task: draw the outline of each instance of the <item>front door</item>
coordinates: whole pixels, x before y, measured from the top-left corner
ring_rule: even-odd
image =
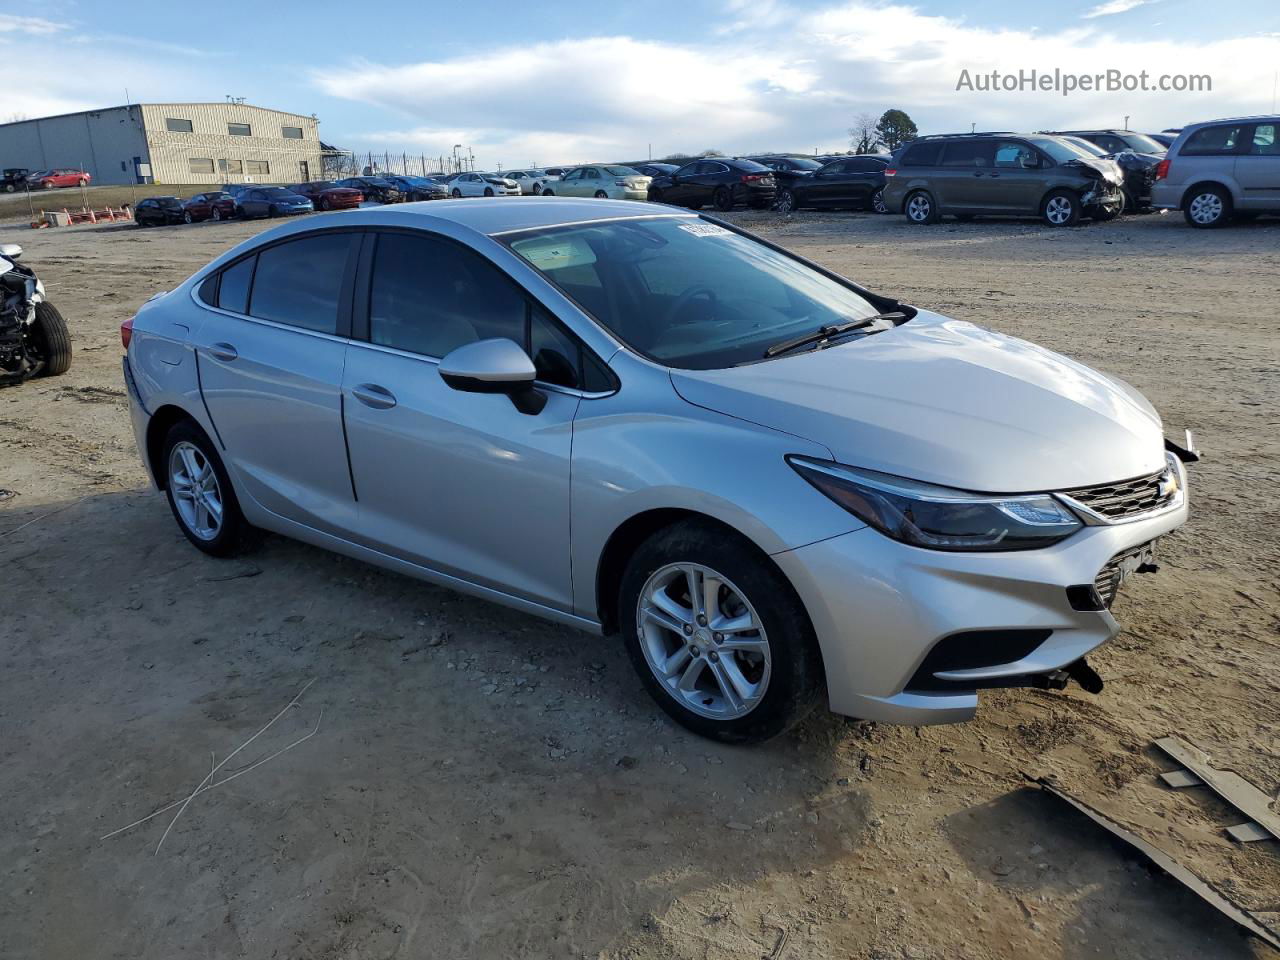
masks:
[[[455,241],[422,232],[378,234],[370,272],[366,342],[352,342],[343,380],[348,443],[359,512],[360,539],[375,549],[452,576],[564,610],[571,610],[569,492],[572,425],[580,397],[549,389],[546,407],[537,416],[521,413],[507,396],[458,392],[439,377],[437,360],[463,343],[505,336],[528,348],[526,324],[534,321],[525,294],[489,261]]]
[[[1255,124],[1251,134],[1246,132],[1243,151],[1235,160],[1234,174],[1241,193],[1240,208],[1248,210],[1280,211],[1280,141],[1277,137],[1277,129],[1280,125],[1273,122]]]
[[[987,208],[1016,215],[1038,214],[1046,183],[1042,165],[1047,161],[1029,144],[1018,141],[1000,141],[996,146],[993,169],[989,172]]]
[[[264,508],[280,516],[339,536],[352,530],[354,507],[342,429],[341,388],[347,341],[340,331],[348,320],[342,304],[360,235],[353,232],[329,231],[270,246],[222,271],[215,309],[208,309],[194,333],[203,397],[231,470],[238,476],[241,488]]]
[[[556,186],[555,192],[565,196],[585,196],[585,182],[584,178],[585,168],[578,168],[569,172]]]

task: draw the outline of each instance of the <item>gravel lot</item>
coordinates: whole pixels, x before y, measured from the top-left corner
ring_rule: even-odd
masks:
[[[1280,783],[1280,499],[1280,336],[1276,335],[1280,223],[1264,221],[1207,233],[1157,215],[1060,231],[1021,221],[910,227],[899,217],[747,214],[740,221],[884,293],[1056,348],[1135,384],[1160,408],[1173,435],[1193,427],[1208,459],[1192,471],[1193,520],[1163,545],[1160,575],[1131,580],[1115,609],[1126,631],[1091,659],[1108,684],[1101,696],[1022,690],[985,695],[977,722],[915,731],[817,716],[794,734],[758,748],[730,749],[684,734],[649,703],[619,646],[271,536],[249,557],[217,562],[190,548],[146,479],[135,452],[120,375],[118,326],[143,301],[266,224],[214,224],[145,230],[122,226],[12,231],[71,324],[77,353],[69,375],[0,391],[0,489],[0,570],[6,599],[0,659],[0,953],[12,958],[326,957],[557,958],[1277,958],[1168,878],[1151,872],[1072,809],[1026,784],[1024,772],[1047,775],[1165,849],[1280,929],[1280,841],[1235,845],[1221,831],[1242,818],[1201,790],[1168,791],[1155,775],[1174,766],[1151,749],[1153,739],[1178,732],[1276,798]],[[311,739],[193,801],[155,854],[173,811],[105,841],[99,838],[184,795],[314,679],[296,706],[218,774],[233,774],[317,728]]]

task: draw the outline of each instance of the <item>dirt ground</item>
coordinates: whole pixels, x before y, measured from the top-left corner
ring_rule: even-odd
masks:
[[[0,948],[6,958],[388,958],[904,958],[1277,958],[1057,799],[1026,785],[1023,773],[1045,774],[1169,852],[1280,929],[1280,842],[1232,843],[1222,829],[1243,819],[1201,788],[1169,791],[1156,775],[1175,766],[1152,750],[1152,740],[1177,732],[1275,797],[1280,789],[1280,498],[1280,335],[1276,334],[1280,222],[1195,232],[1173,217],[1149,216],[1061,231],[1015,222],[910,227],[899,217],[741,214],[743,222],[884,293],[1056,348],[1134,383],[1160,408],[1173,435],[1193,427],[1207,458],[1192,471],[1193,520],[1163,544],[1160,574],[1132,579],[1114,608],[1125,632],[1090,659],[1107,682],[1102,693],[1013,691],[985,695],[975,723],[917,730],[854,722],[822,713],[790,735],[758,748],[726,748],[681,732],[644,695],[620,646],[271,536],[246,558],[218,562],[191,549],[145,480],[128,422],[117,327],[144,300],[266,224],[11,230],[72,326],[77,354],[69,375],[0,391],[0,489],[0,575],[6,601],[0,633]],[[217,774],[232,775],[315,730],[313,737],[192,801],[156,853],[174,811],[104,841],[102,836],[184,796],[313,680],[295,707]]]

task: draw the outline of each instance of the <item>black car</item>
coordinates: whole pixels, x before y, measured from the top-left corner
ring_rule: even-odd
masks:
[[[890,163],[886,157],[864,155],[841,158],[820,167],[814,171],[783,185],[779,191],[776,206],[779,211],[787,213],[800,208],[850,209],[872,210],[877,213],[889,213],[882,196],[886,181],[885,171]]]
[[[0,176],[0,187],[6,192],[15,192],[26,188],[26,178],[31,171],[27,168],[5,168]]]
[[[449,188],[442,182],[433,178],[408,175],[388,175],[383,178],[397,188],[408,201],[423,201],[446,198],[449,196]]]
[[[358,176],[337,181],[336,186],[348,187],[360,190],[366,200],[382,203],[396,203],[404,200],[404,193],[387,179],[380,176]]]
[[[1052,132],[1052,135],[1083,140],[1096,146],[1106,158],[1115,161],[1123,169],[1125,211],[1150,210],[1152,184],[1158,164],[1165,158],[1167,147],[1145,134],[1124,130],[1109,129]]]
[[[237,211],[240,216],[246,219],[265,217],[271,218],[312,212],[315,207],[309,198],[279,186],[252,187],[240,192],[234,197]]]
[[[680,168],[674,164],[658,162],[648,162],[639,164],[626,164],[641,174],[653,178],[669,176]]]
[[[174,196],[164,196],[146,198],[138,202],[134,210],[134,220],[139,227],[184,223],[186,211],[182,200]]]
[[[770,168],[750,160],[725,158],[707,158],[690,162],[674,172],[651,180],[648,191],[648,200],[684,206],[695,210],[712,203],[719,211],[728,211],[741,204],[758,209],[772,206],[776,193],[776,181]]]

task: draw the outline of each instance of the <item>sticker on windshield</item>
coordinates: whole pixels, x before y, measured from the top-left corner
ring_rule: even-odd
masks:
[[[538,269],[545,271],[592,264],[596,262],[596,257],[590,246],[578,238],[569,238],[554,240],[540,238],[513,242],[513,249]]]
[[[696,224],[680,224],[679,228],[696,236],[725,236],[732,235],[732,231],[714,224],[706,223],[698,223]]]

